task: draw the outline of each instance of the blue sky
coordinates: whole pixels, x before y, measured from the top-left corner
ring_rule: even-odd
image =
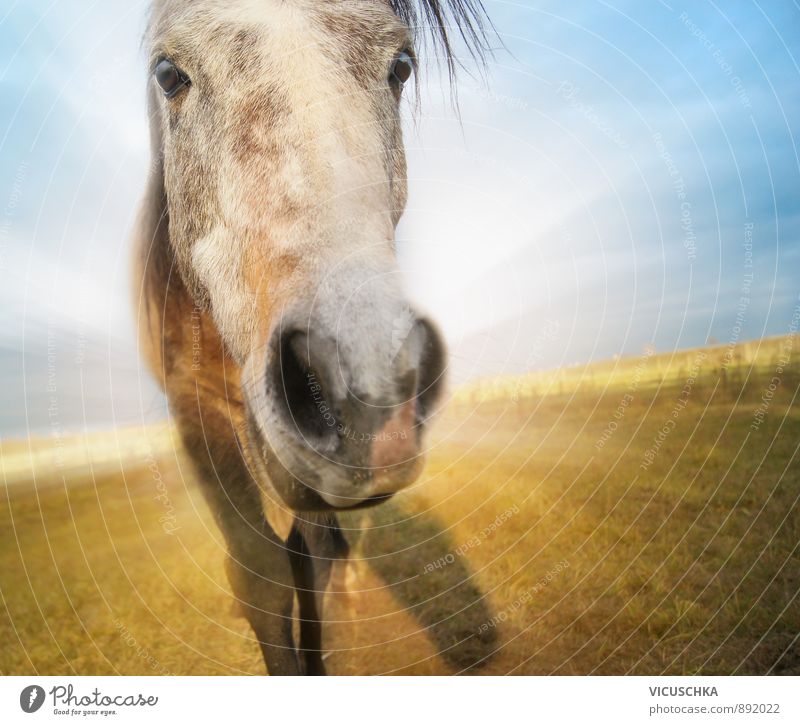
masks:
[[[408,210],[397,232],[401,261],[411,293],[442,325],[450,343],[453,380],[639,353],[649,343],[659,351],[785,333],[800,294],[800,169],[797,140],[800,123],[800,10],[794,3],[670,3],[654,2],[486,2],[502,42],[483,77],[469,63],[459,79],[460,118],[455,117],[436,66],[424,69],[421,108],[414,119],[409,104],[406,134],[411,188]],[[146,2],[29,0],[8,3],[0,13],[0,406],[0,435],[132,423],[164,414],[163,403],[136,359],[129,305],[128,238],[149,159],[144,112],[144,60],[140,47]],[[748,283],[746,308],[739,331],[742,286]]]

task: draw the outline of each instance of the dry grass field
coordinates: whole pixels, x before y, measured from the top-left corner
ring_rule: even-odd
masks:
[[[565,674],[800,674],[800,412],[796,338],[760,342],[756,349],[691,351],[672,358],[649,355],[554,375],[482,384],[459,393],[437,424],[427,471],[419,483],[380,508],[341,517],[354,551],[351,563],[337,573],[325,614],[326,664],[332,674],[402,673]],[[24,479],[28,442],[2,442],[2,471],[7,483],[0,497],[0,671],[4,674],[262,674],[264,666],[247,625],[234,611],[224,571],[224,547],[180,450],[174,448],[168,429],[121,432],[119,438],[61,443],[58,456],[47,457],[47,444],[38,441],[35,482]],[[114,452],[124,442],[124,455],[102,455],[101,447]]]

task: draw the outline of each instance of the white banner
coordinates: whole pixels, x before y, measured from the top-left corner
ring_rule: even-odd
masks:
[[[422,722],[449,725],[508,721],[549,725],[560,722],[631,724],[652,723],[800,723],[800,685],[797,678],[753,677],[562,677],[345,678],[161,677],[0,677],[0,723],[91,722],[226,723],[313,723],[318,720],[326,725],[410,725]]]

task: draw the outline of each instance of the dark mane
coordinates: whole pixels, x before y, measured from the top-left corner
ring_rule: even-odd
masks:
[[[396,14],[410,27],[422,36],[426,33],[430,36],[434,49],[440,52],[444,59],[452,80],[458,59],[454,54],[451,33],[456,28],[468,51],[474,59],[483,62],[488,50],[486,35],[487,27],[492,27],[481,0],[389,0],[391,6]]]

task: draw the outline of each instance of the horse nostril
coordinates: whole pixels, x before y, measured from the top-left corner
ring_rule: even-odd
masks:
[[[303,436],[318,441],[335,434],[336,423],[333,411],[325,397],[323,381],[318,371],[314,369],[309,353],[309,342],[306,334],[295,330],[281,334],[276,346],[276,353],[272,368],[271,381],[279,406],[287,417],[289,425]]]
[[[416,324],[419,330],[420,347],[419,352],[417,398],[417,416],[420,421],[424,421],[435,412],[435,407],[444,386],[446,351],[441,335],[429,321],[424,319],[419,319]]]

